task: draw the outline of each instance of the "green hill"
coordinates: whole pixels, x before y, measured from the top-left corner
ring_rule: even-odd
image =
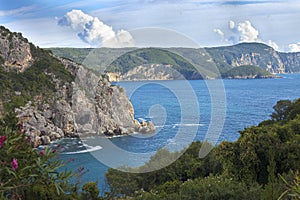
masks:
[[[245,66],[241,66],[233,68],[223,73],[222,76],[224,78],[270,78],[274,77],[272,74],[264,70],[259,67],[250,65],[243,65]]]
[[[153,64],[171,65],[173,69],[174,69],[184,76],[187,79],[193,79],[193,78],[197,72],[194,66],[189,62],[182,57],[176,54],[166,50],[155,48],[147,48],[143,49],[138,49],[131,52],[125,54],[121,56],[110,64],[106,69],[107,72],[119,72],[122,74],[124,74],[138,66],[142,65]],[[197,78],[201,78],[200,74]]]
[[[163,199],[231,199],[235,200],[246,199],[256,200],[257,199],[299,199],[300,195],[300,177],[299,170],[300,162],[299,158],[300,154],[300,137],[299,133],[300,121],[300,98],[294,101],[286,100],[277,101],[270,119],[262,122],[257,126],[248,127],[239,132],[240,136],[238,140],[233,142],[223,141],[219,145],[212,147],[212,151],[204,158],[199,158],[199,152],[203,145],[208,146],[208,143],[194,142],[186,149],[181,152],[170,152],[166,149],[160,149],[152,156],[148,162],[141,166],[136,168],[121,168],[124,172],[110,168],[106,174],[106,180],[111,190],[110,194],[112,199],[148,199],[150,200]],[[149,169],[153,169],[179,156],[181,155],[177,160],[168,166],[158,170],[150,171]],[[150,172],[141,173],[148,169]]]
[[[271,71],[275,73],[280,73],[285,72],[285,67],[280,56],[278,52],[277,52],[271,47],[261,43],[242,43],[237,45],[222,47],[206,48],[206,50],[211,56],[214,61],[219,68],[222,73],[233,67],[237,66],[246,65],[251,65],[258,66],[266,70],[269,65]]]
[[[28,42],[28,40],[23,37],[21,33],[13,33],[1,25],[0,30],[1,36],[0,40],[3,44],[7,44],[7,46],[1,46],[0,51],[0,60],[4,60],[0,64],[0,103],[4,107],[0,109],[8,113],[13,112],[16,107],[24,106],[29,101],[33,101],[35,96],[40,96],[44,100],[54,95],[58,87],[64,85],[65,83],[73,81],[75,78],[64,66],[61,62],[52,56],[50,51],[39,48]],[[30,61],[25,65],[30,65],[25,69],[21,69],[21,62],[27,61],[26,57],[22,56],[22,52],[30,52]],[[53,81],[53,77],[56,77],[56,82]],[[7,55],[6,60],[3,56]],[[6,54],[5,51],[11,52]]]
[[[51,51],[58,56],[68,58],[77,62],[82,63],[88,67],[101,72],[118,72],[124,74],[136,67],[140,65],[151,64],[161,64],[170,65],[187,79],[212,78],[220,78],[218,77],[228,78],[228,74],[232,73],[231,69],[241,66],[256,66],[265,71],[258,70],[256,67],[246,70],[254,72],[250,74],[260,74],[267,75],[264,71],[272,73],[293,73],[300,72],[300,53],[283,53],[275,51],[271,46],[259,43],[242,43],[237,45],[220,47],[193,49],[195,48],[143,48],[139,49],[135,48],[122,48],[118,49],[110,48],[86,49],[66,48],[50,48]],[[260,76],[256,76],[258,79]]]

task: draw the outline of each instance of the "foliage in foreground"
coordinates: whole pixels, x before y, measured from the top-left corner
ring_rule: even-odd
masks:
[[[107,182],[111,190],[105,197],[99,197],[99,190],[95,182],[85,183],[80,192],[78,183],[71,184],[70,179],[80,177],[81,171],[74,173],[60,169],[65,163],[57,158],[53,149],[48,148],[43,151],[38,151],[30,147],[20,125],[16,132],[9,129],[1,130],[0,135],[0,199],[80,199],[161,199],[292,199],[300,199],[300,178],[299,169],[300,163],[299,159],[300,153],[300,99],[293,102],[287,100],[279,101],[274,107],[274,112],[269,120],[263,122],[256,126],[250,127],[240,132],[240,138],[234,142],[223,142],[213,149],[208,156],[203,159],[199,159],[199,151],[203,143],[199,142],[192,143],[179,159],[167,167],[160,170],[144,173],[125,173],[111,168],[106,175]],[[144,171],[169,159],[178,156],[179,152],[172,153],[161,148],[151,159],[148,163],[136,170]]]
[[[212,150],[208,156],[203,159],[198,158],[200,146],[203,144],[199,142],[194,142],[179,159],[167,167],[157,171],[146,173],[127,173],[112,169],[111,168],[106,175],[107,181],[112,191],[106,196],[110,198],[129,199],[243,199],[300,199],[300,177],[299,173],[300,161],[300,98],[293,102],[288,100],[279,101],[274,107],[274,112],[271,116],[271,119],[263,122],[256,126],[250,127],[240,132],[240,138],[234,142],[230,142],[224,141]],[[158,158],[167,158],[173,154],[165,150],[160,150],[146,165],[141,167],[154,165],[162,161]]]
[[[57,154],[55,149],[47,148],[40,151],[31,147],[21,128],[19,131],[13,131],[7,128],[6,130],[0,132],[0,199],[23,199],[34,200],[47,199],[51,200],[70,199],[78,199],[82,200],[89,199],[99,199],[99,191],[96,187],[96,183],[87,183],[83,185],[81,193],[79,192],[79,178],[84,172],[79,170],[75,173],[61,169],[67,163],[57,158]],[[70,178],[78,180],[78,182],[73,184],[70,183]]]

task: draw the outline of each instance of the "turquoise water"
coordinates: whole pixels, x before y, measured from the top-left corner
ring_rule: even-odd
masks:
[[[249,126],[256,125],[261,121],[267,119],[272,112],[272,108],[278,100],[285,99],[294,99],[300,97],[300,74],[289,74],[280,79],[259,79],[237,80],[210,80],[206,82],[202,80],[186,81],[125,82],[117,83],[126,89],[127,93],[130,98],[135,109],[135,118],[142,120],[150,120],[154,122],[157,130],[155,134],[149,135],[142,135],[136,134],[132,136],[128,136],[112,138],[108,140],[98,137],[89,138],[84,140],[67,139],[58,142],[62,145],[60,158],[67,160],[74,157],[74,162],[69,163],[67,167],[74,170],[82,166],[88,171],[81,177],[81,182],[94,181],[98,180],[99,187],[103,191],[107,190],[104,180],[104,175],[108,167],[116,167],[122,165],[137,166],[141,165],[149,159],[149,156],[153,155],[157,149],[165,147],[171,150],[177,150],[181,149],[193,140],[211,140],[216,143],[226,140],[231,141],[235,141],[239,136],[238,131]],[[213,134],[207,133],[209,127],[212,122],[219,124],[223,123],[222,118],[224,117],[224,125],[222,131],[218,132],[216,127],[211,127]]]

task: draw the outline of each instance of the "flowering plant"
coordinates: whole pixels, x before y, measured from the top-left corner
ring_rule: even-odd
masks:
[[[41,151],[41,152],[31,147],[22,129],[15,131],[7,128],[3,131],[0,131],[0,199],[22,199],[25,197],[32,197],[36,196],[40,197],[50,194],[53,195],[66,195],[67,190],[73,190],[75,186],[69,184],[68,180],[75,175],[70,171],[63,171],[59,169],[66,163],[56,158],[57,153],[54,153],[53,149],[47,148]]]

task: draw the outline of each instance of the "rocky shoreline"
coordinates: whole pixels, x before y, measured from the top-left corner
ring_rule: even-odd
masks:
[[[226,77],[222,79],[269,79],[278,78],[282,78],[281,76],[273,75],[261,76],[256,75],[252,76],[242,76]]]
[[[57,91],[52,98],[47,99],[48,104],[40,97],[35,97],[35,102],[28,102],[24,107],[16,108],[15,111],[20,124],[22,124],[24,132],[30,139],[31,147],[37,147],[40,145],[46,145],[53,141],[67,137],[71,137],[75,138],[82,137],[89,135],[98,135],[106,137],[128,135],[137,132],[146,134],[155,132],[155,127],[152,122],[140,122],[134,118],[134,109],[131,103],[127,97],[125,89],[118,86],[112,86],[105,76],[97,76],[91,71],[70,61],[58,58],[72,74],[76,77],[75,81],[67,84],[62,87],[56,87]]]

